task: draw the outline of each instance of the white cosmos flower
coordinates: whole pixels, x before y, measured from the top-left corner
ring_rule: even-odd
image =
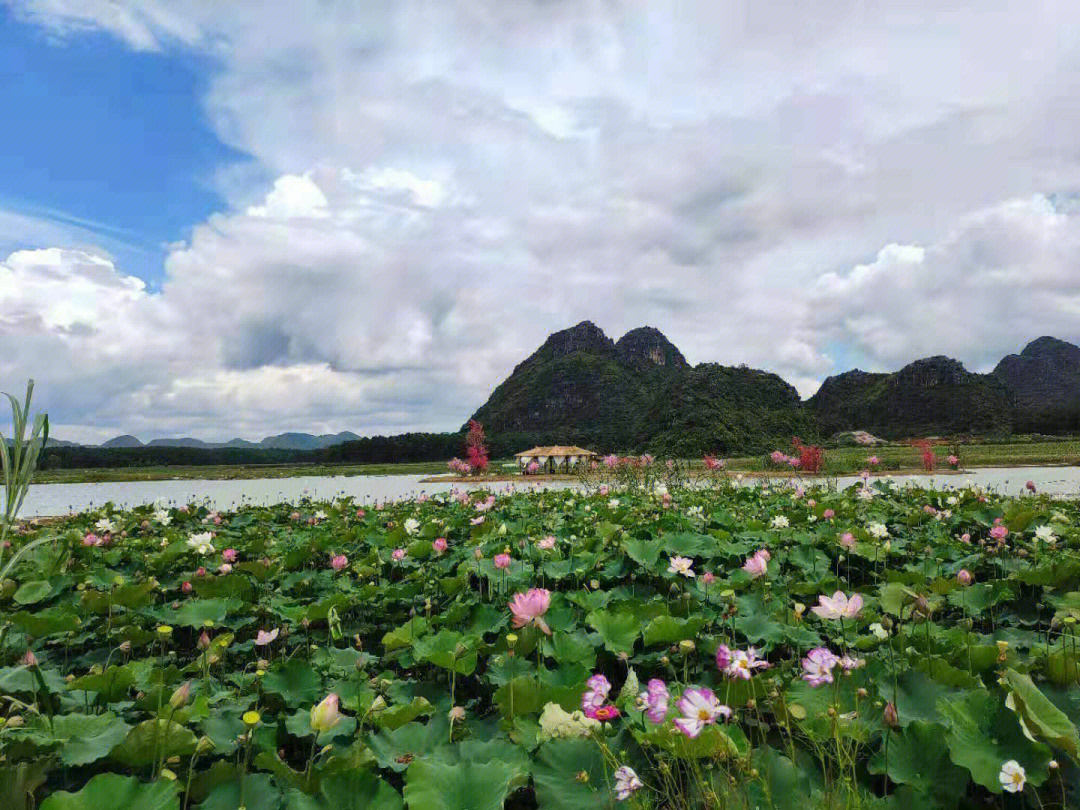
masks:
[[[696,575],[692,569],[693,559],[679,556],[674,556],[669,559],[669,564],[668,573],[679,574],[689,578],[694,578]]]
[[[889,536],[888,528],[883,523],[878,522],[867,525],[867,532],[873,537],[879,539],[883,539]]]
[[[201,555],[205,556],[213,553],[215,549],[212,543],[213,535],[210,531],[191,535],[187,541],[187,545]]]
[[[772,528],[777,529],[786,528],[790,526],[790,521],[785,515],[777,515],[772,518],[771,525]]]
[[[403,527],[407,535],[415,535],[419,531],[420,523],[416,518],[408,518],[403,522]]]
[[[1026,773],[1023,767],[1015,760],[1010,760],[1003,763],[998,777],[1003,790],[1012,793],[1018,793],[1022,791],[1026,782]]]
[[[616,797],[618,801],[624,801],[629,798],[632,794],[644,786],[642,782],[634,770],[627,766],[622,766],[614,772]]]

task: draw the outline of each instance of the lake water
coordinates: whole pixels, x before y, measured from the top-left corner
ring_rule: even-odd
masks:
[[[264,505],[281,502],[296,502],[305,498],[324,500],[351,495],[360,503],[406,498],[446,491],[463,485],[449,483],[422,483],[419,475],[391,476],[317,476],[289,478],[237,480],[183,480],[35,485],[30,488],[20,514],[24,518],[59,515],[91,509],[110,501],[123,508],[146,504],[177,505],[194,502],[207,504],[211,508],[228,510],[244,504]],[[1019,494],[1028,480],[1033,481],[1041,493],[1073,497],[1080,496],[1080,467],[976,468],[959,475],[896,476],[896,482],[947,488],[977,484],[1004,494]],[[545,485],[516,482],[488,485],[493,489],[525,491]],[[836,479],[839,486],[846,487],[858,480],[854,475]],[[574,486],[570,481],[546,485],[559,487]]]

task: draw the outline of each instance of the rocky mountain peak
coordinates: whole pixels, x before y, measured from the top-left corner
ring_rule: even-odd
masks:
[[[577,353],[590,351],[608,354],[614,352],[614,343],[603,331],[591,321],[585,320],[572,327],[556,332],[550,335],[537,353],[548,359],[552,359]]]
[[[654,327],[646,326],[633,329],[626,333],[614,346],[621,360],[640,369],[661,367],[670,368],[687,368],[689,365],[679,349],[659,330]]]

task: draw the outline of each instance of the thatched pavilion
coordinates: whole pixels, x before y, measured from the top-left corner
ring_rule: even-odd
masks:
[[[515,454],[519,468],[524,474],[529,472],[528,468],[535,461],[538,466],[537,473],[544,472],[550,473],[563,472],[570,473],[577,464],[586,463],[597,454],[593,452],[576,446],[539,446]]]

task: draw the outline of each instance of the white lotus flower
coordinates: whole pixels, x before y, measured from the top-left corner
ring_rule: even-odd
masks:
[[[98,532],[111,534],[116,532],[117,526],[115,522],[107,518],[101,518],[94,524]]]
[[[163,526],[168,526],[171,522],[172,519],[167,510],[163,509],[159,509],[154,512],[152,516],[154,520]]]
[[[692,569],[693,559],[679,556],[674,556],[669,559],[669,564],[668,573],[680,574],[688,578],[694,578],[696,575]]]
[[[187,541],[187,545],[201,555],[205,556],[214,553],[215,548],[212,542],[213,536],[212,532],[205,532],[194,534],[189,537]]]
[[[1040,525],[1035,530],[1035,538],[1052,545],[1057,539],[1056,535],[1051,527],[1047,525]]]
[[[785,515],[777,515],[772,518],[771,525],[772,528],[777,529],[786,528],[790,526],[790,521]]]
[[[404,521],[403,526],[406,533],[411,536],[418,533],[420,526],[420,522],[414,518],[409,518]]]
[[[867,526],[867,533],[873,537],[879,539],[884,539],[889,536],[889,531],[884,523],[876,522],[877,523],[872,523]]]

